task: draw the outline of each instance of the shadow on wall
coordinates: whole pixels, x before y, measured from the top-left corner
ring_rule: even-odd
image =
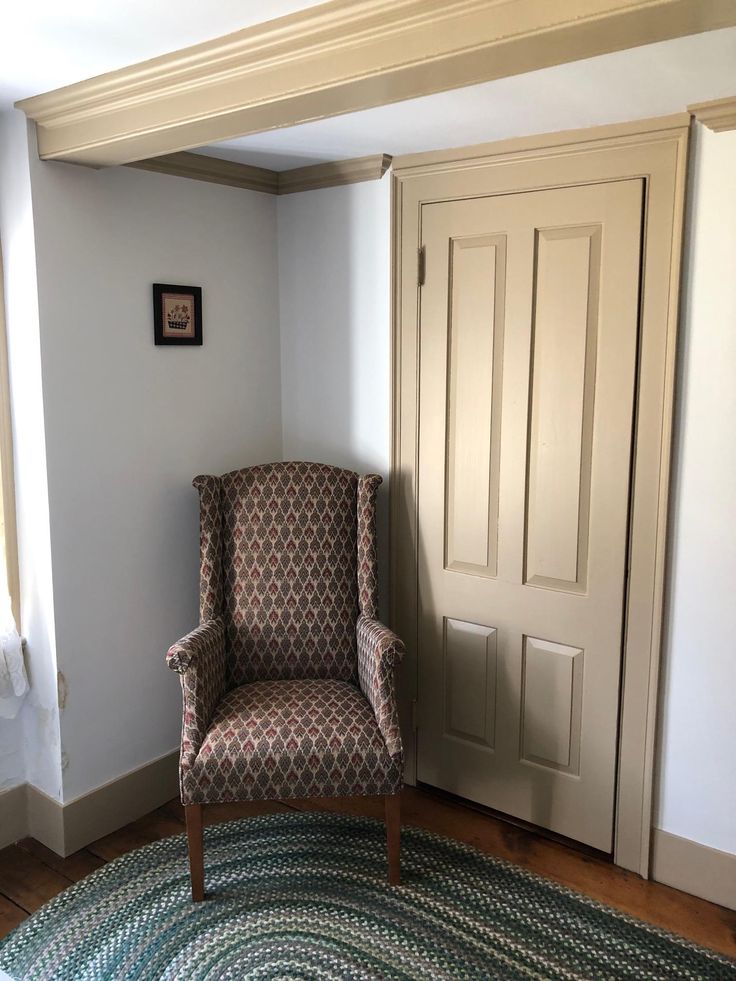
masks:
[[[381,614],[388,616],[388,479],[390,436],[390,179],[387,174],[382,180],[285,196],[278,199],[283,451],[284,459],[315,461],[345,467],[362,473],[377,472],[385,479],[378,496],[378,535]]]

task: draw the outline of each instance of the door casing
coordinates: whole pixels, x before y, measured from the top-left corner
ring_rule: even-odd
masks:
[[[418,277],[421,207],[425,203],[603,181],[645,178],[639,339],[628,548],[629,560],[624,609],[624,635],[613,859],[617,865],[649,877],[654,750],[666,551],[667,521],[682,232],[690,116],[681,113],[670,117],[504,141],[499,143],[399,157],[393,160],[392,357],[392,440],[390,486],[391,624],[408,646],[400,677],[402,727],[405,745],[407,783],[416,783],[416,740],[413,724],[419,664],[417,653],[417,503],[419,338],[418,333],[419,291]]]

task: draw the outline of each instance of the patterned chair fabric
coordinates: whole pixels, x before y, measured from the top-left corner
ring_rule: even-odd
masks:
[[[401,780],[399,756],[390,756],[367,700],[354,685],[340,680],[316,679],[254,682],[234,689],[219,703],[199,753],[187,777],[189,794],[209,797],[213,792],[218,801],[324,796],[374,795],[392,793]],[[236,766],[235,759],[247,765]]]
[[[193,482],[200,495],[200,626],[170,649],[166,662],[182,676],[183,708],[180,781],[184,804],[287,797],[393,794],[401,787],[402,753],[394,686],[395,667],[404,650],[402,642],[377,620],[375,497],[382,478],[311,463],[282,463],[243,469],[220,477],[200,476]]]

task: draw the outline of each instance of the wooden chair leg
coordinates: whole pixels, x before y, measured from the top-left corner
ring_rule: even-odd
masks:
[[[204,869],[202,804],[185,805],[185,817],[187,834],[192,893],[192,901],[197,902],[204,901]]]
[[[400,794],[385,795],[385,815],[387,835],[388,862],[389,868],[389,884],[394,885],[400,885],[400,828],[401,824],[400,811]]]

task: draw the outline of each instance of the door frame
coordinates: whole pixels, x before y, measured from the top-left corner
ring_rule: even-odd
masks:
[[[654,753],[662,621],[681,253],[690,117],[684,113],[667,117],[393,158],[392,188],[392,436],[390,482],[390,623],[406,643],[407,653],[401,670],[400,699],[406,758],[406,782],[416,784],[416,736],[418,581],[417,505],[419,361],[418,315],[420,290],[418,276],[422,205],[430,202],[611,180],[645,178],[639,339],[628,540],[628,579],[625,594],[620,716],[613,856],[615,864],[649,877]],[[559,180],[559,164],[565,164],[564,178]]]

